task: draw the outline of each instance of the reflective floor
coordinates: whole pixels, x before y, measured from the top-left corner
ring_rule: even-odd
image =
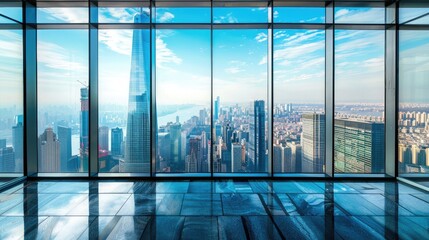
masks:
[[[106,181],[76,181],[72,182],[50,181],[28,182],[0,193],[0,239],[106,239],[334,239],[429,239],[429,193],[395,182],[352,182],[276,181],[226,181],[132,182]]]

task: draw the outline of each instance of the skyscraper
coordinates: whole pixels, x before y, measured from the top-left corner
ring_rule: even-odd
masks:
[[[85,87],[80,89],[81,99],[80,98],[81,102],[80,127],[80,171],[85,172],[88,170],[89,138],[88,139],[89,129],[89,112],[88,91],[88,87]]]
[[[19,115],[15,116],[15,126],[12,127],[12,145],[14,150],[15,158],[15,167],[17,171],[22,171],[23,163],[23,138],[24,134],[23,129],[23,117],[22,115]]]
[[[111,155],[115,156],[122,155],[121,147],[123,140],[123,132],[122,128],[117,128],[119,127],[111,129]]]
[[[334,134],[334,156],[335,172],[356,173],[380,173],[384,172],[385,152],[384,123],[376,122],[371,122],[347,119],[335,119]]]
[[[146,30],[134,29],[133,34],[130,80],[129,85],[129,95],[128,110],[127,129],[125,149],[125,158],[120,167],[120,172],[141,172],[146,173],[150,171],[150,139],[151,134],[150,127],[150,107],[149,103],[150,91],[150,32]],[[150,18],[148,13],[140,9],[140,13],[137,13],[134,17],[134,23],[148,23]]]
[[[15,156],[13,147],[6,147],[0,149],[0,172],[12,173],[15,172]]]
[[[218,120],[219,114],[220,102],[220,98],[221,97],[217,96],[215,101],[214,102],[214,110],[213,108],[214,112],[214,116],[213,118],[215,122]]]
[[[6,148],[6,144],[7,140],[5,139],[0,139],[0,150],[2,148]]]
[[[302,135],[301,139],[302,147],[302,171],[310,173],[320,173],[324,172],[325,152],[325,114],[313,113],[302,114]]]
[[[189,140],[189,154],[187,157],[186,172],[203,172],[203,163],[202,154],[201,141],[201,137],[199,136],[192,136]]]
[[[70,159],[71,159],[72,155],[72,129],[67,127],[61,126],[57,126],[58,132],[58,139],[60,143],[60,168],[62,172],[66,172],[70,170],[67,168],[67,164]]]
[[[59,172],[60,168],[60,143],[57,138],[55,133],[54,133],[52,128],[47,128],[44,132],[39,138],[39,151],[38,166],[39,172],[48,172],[50,173],[55,172]]]
[[[232,166],[231,172],[235,173],[236,172],[242,172],[242,145],[239,143],[235,142],[233,143],[232,144],[232,148],[231,157],[232,161],[231,168]]]
[[[171,125],[170,126],[170,165],[172,169],[172,171],[184,171],[185,166],[184,161],[182,157],[182,143],[181,124],[177,122]]]
[[[99,128],[99,150],[103,150],[108,151],[109,149],[108,145],[109,143],[108,138],[109,140],[109,128],[107,126],[103,126]]]
[[[265,105],[263,100],[257,100],[254,102],[254,107],[252,115],[251,113],[250,125],[249,148],[249,156],[250,160],[254,166],[254,172],[266,172],[266,158],[265,135]]]

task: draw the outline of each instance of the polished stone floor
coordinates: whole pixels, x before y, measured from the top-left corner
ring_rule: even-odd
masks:
[[[0,193],[0,239],[193,239],[370,239],[429,239],[429,193],[397,182],[352,182],[296,181],[241,181],[226,180],[222,181],[159,181],[155,182],[97,181],[49,181],[27,182]]]

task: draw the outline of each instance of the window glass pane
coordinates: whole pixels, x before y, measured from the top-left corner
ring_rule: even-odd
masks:
[[[23,42],[22,30],[0,30],[0,118],[0,173],[21,173],[23,170],[23,83],[23,57],[22,40]]]
[[[356,7],[335,7],[335,14],[334,18],[336,23],[371,24],[385,24],[385,8],[378,8]]]
[[[150,121],[150,30],[143,29],[127,30],[99,30],[99,61],[100,66],[99,75],[99,106],[99,164],[100,172],[139,173],[150,173],[150,142],[151,138]],[[143,12],[143,16],[138,15],[134,17],[141,17],[142,22],[148,20],[149,16]]]
[[[268,31],[264,29],[248,29],[246,30],[214,30],[213,35],[213,73],[214,77],[213,90],[214,97],[213,102],[214,139],[213,154],[213,172],[234,173],[266,172],[268,167],[267,160],[267,71],[267,52],[268,48],[267,37]]]
[[[274,93],[273,160],[274,172],[279,173],[292,172],[323,173],[325,168],[325,115],[324,111],[325,71],[325,30],[274,30]]]
[[[202,173],[209,173],[210,165],[209,157],[211,136],[210,121],[211,78],[210,35],[210,30],[156,30],[156,68],[157,124],[158,128],[157,137],[157,172]]]
[[[155,21],[158,23],[210,23],[211,19],[210,20],[211,9],[207,7],[195,7],[191,8],[185,7],[187,8],[156,8],[156,17]]]
[[[139,7],[131,8],[110,8],[102,7],[97,10],[99,10],[98,15],[98,21],[101,23],[134,23],[134,16],[138,13],[140,13],[140,11],[149,13],[149,8],[137,8]],[[149,19],[146,19],[144,23],[149,23]]]
[[[264,7],[214,7],[213,10],[213,22],[216,23],[266,23],[268,20],[268,8]]]
[[[274,22],[283,23],[325,23],[325,8],[319,7],[275,7],[273,15],[274,18]]]
[[[429,100],[428,96],[429,88],[428,82],[429,70],[429,30],[401,30],[399,34],[399,89],[398,138],[399,143],[398,150],[399,173],[429,173],[429,139],[428,135],[429,127]]]
[[[429,24],[429,17],[426,16],[429,14],[429,8],[402,8],[402,6],[399,10],[399,23],[403,23],[408,22],[407,24]]]
[[[88,12],[88,8],[73,8],[67,7],[69,8],[37,8],[37,22],[40,23],[87,23],[89,17]]]
[[[17,21],[22,22],[22,8],[20,7],[0,7],[0,14],[13,19]],[[2,23],[1,17],[0,19],[0,23]],[[9,19],[8,21],[10,21]]]
[[[88,66],[88,30],[38,30],[37,47],[38,107],[38,144],[39,148],[38,165],[39,172],[55,173],[60,172],[86,172],[88,168]]]
[[[335,112],[334,135],[334,164],[336,173],[384,173],[385,154],[384,143],[384,31],[372,30],[335,30]]]

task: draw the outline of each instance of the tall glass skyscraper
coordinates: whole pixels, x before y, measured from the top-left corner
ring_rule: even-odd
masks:
[[[266,162],[265,127],[265,102],[262,100],[255,100],[254,105],[253,114],[251,114],[250,128],[249,149],[249,157],[251,161],[254,166],[254,172],[266,172]]]
[[[133,33],[131,66],[129,90],[128,114],[126,136],[125,157],[124,161],[120,163],[120,172],[150,172],[150,107],[149,103],[150,97],[150,35],[148,31],[143,31],[136,29]],[[149,13],[140,10],[134,17],[134,23],[146,23],[150,21]]]

